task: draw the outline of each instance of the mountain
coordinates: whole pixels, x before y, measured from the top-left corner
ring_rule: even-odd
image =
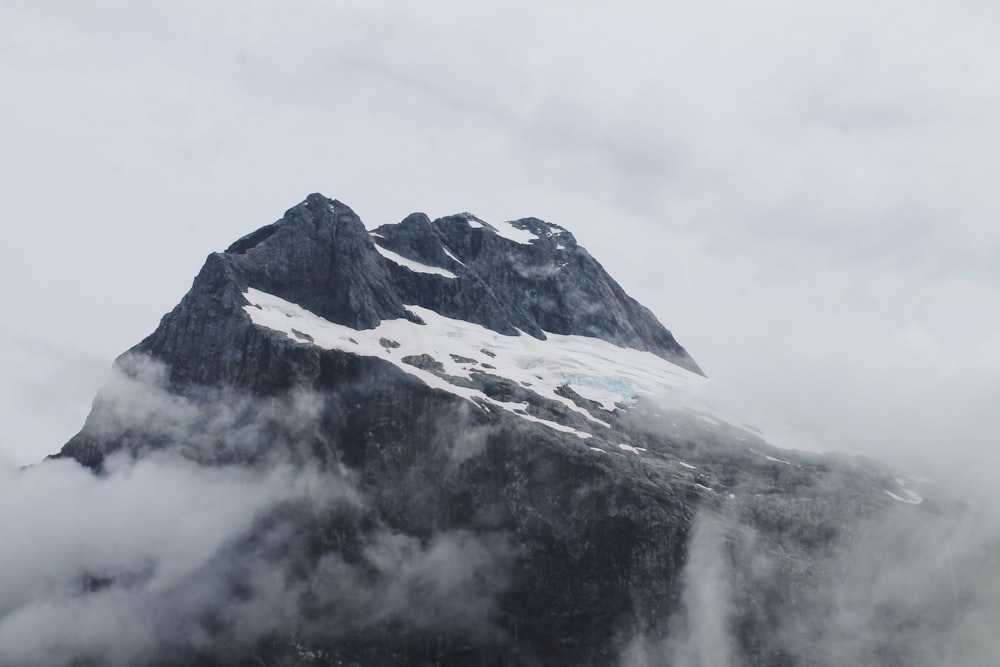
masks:
[[[922,665],[929,639],[947,637],[959,622],[954,603],[972,579],[943,577],[940,564],[912,563],[938,518],[955,516],[963,508],[876,461],[775,449],[750,428],[733,425],[699,398],[707,382],[698,365],[652,313],[629,296],[565,228],[533,218],[492,225],[468,213],[432,220],[419,213],[369,232],[355,213],[341,202],[314,193],[275,222],[210,255],[188,293],[150,336],[120,357],[83,428],[54,458],[75,460],[101,477],[119,475],[123,462],[175,456],[208,470],[290,468],[323,490],[262,507],[250,528],[222,544],[198,570],[155,593],[164,620],[145,632],[145,649],[111,655],[97,648],[81,649],[80,664],[291,665]],[[89,573],[82,584],[96,596],[150,583],[156,573],[133,569]],[[875,588],[889,557],[905,573],[921,572],[928,586]]]

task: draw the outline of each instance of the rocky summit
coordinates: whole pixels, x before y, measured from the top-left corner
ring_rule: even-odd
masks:
[[[922,665],[928,638],[947,637],[961,620],[954,607],[975,577],[943,576],[942,564],[905,565],[927,544],[929,527],[961,509],[871,459],[813,455],[772,447],[752,428],[731,423],[700,400],[706,379],[693,359],[651,312],[627,295],[566,228],[533,218],[492,224],[466,213],[433,220],[420,213],[370,231],[347,205],[314,193],[277,220],[209,256],[189,292],[150,336],[120,357],[82,430],[55,457],[76,460],[100,476],[114,476],[125,461],[176,456],[205,470],[291,468],[299,478],[319,479],[316,492],[262,506],[249,529],[218,547],[206,564],[155,595],[166,611],[133,652],[82,651],[77,664],[226,665],[768,665]],[[94,596],[145,584],[154,572],[93,572],[83,583]],[[906,588],[871,589],[889,565],[932,582],[918,594]]]

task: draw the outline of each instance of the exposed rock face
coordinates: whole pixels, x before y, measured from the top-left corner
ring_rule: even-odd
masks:
[[[430,308],[444,315],[477,323],[511,336],[519,330],[540,338],[545,332],[594,336],[622,345],[648,350],[685,368],[700,372],[693,360],[649,311],[630,298],[567,231],[532,218],[508,224],[529,231],[530,242],[520,243],[501,236],[471,216],[455,216],[431,222],[421,214],[413,214],[397,225],[382,226],[371,236],[353,211],[339,202],[315,194],[287,212],[283,219],[233,243],[224,253],[211,255],[189,294],[137,350],[175,362],[180,358],[192,360],[186,368],[171,367],[175,381],[205,383],[235,381],[232,354],[240,354],[245,331],[233,342],[233,329],[250,324],[241,311],[243,290],[249,286],[291,301],[327,320],[358,329],[370,329],[382,321],[408,316],[404,303]],[[413,260],[452,271],[457,278],[413,271],[380,255],[375,244]]]
[[[649,351],[700,374],[697,364],[648,310],[627,295],[566,229],[531,217],[507,223],[517,230],[525,230],[530,241],[518,244],[487,229],[474,215],[454,216],[432,222],[425,216],[415,213],[396,225],[378,227],[376,242],[382,247],[433,266],[447,267],[459,277],[453,282],[430,274],[402,275],[399,284],[403,301],[425,307],[447,316],[478,323],[499,332],[513,334],[518,330],[543,338],[544,332],[593,336],[626,346]],[[406,270],[396,265],[394,269],[398,275]]]
[[[865,520],[899,509],[900,523],[919,520],[913,507],[892,500],[910,493],[881,468],[776,450],[748,431],[684,409],[666,409],[623,384],[647,382],[636,364],[598,377],[530,361],[514,344],[580,345],[581,354],[647,354],[642,366],[697,381],[699,367],[650,312],[627,295],[565,229],[531,218],[493,228],[467,214],[431,221],[421,213],[369,233],[348,206],[312,194],[282,218],[210,256],[190,291],[155,332],[117,362],[129,390],[103,390],[84,429],[59,453],[100,471],[111,454],[175,450],[206,465],[223,462],[267,465],[276,460],[318,466],[339,483],[353,484],[365,500],[361,510],[285,508],[261,519],[259,530],[218,557],[238,563],[250,552],[269,563],[297,595],[294,615],[277,617],[267,632],[222,643],[174,646],[164,664],[565,665],[657,664],[645,644],[668,636],[685,603],[683,583],[696,533],[730,570],[728,624],[737,640],[731,665],[833,664],[815,648],[772,635],[769,626],[786,606],[816,604],[805,591],[834,575],[824,558],[833,544],[851,540]],[[454,579],[410,577],[399,591],[383,563],[390,542],[423,554],[453,553]],[[204,632],[227,636],[224,615],[205,624]],[[233,595],[255,586],[234,568]],[[358,588],[330,574],[332,558]]]

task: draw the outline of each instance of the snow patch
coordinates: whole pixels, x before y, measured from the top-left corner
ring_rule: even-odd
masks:
[[[466,266],[464,262],[463,262],[455,255],[445,246],[442,247],[444,251],[447,256],[462,266]]]
[[[784,464],[789,466],[793,465],[791,462],[784,460],[779,459],[759,452],[752,448],[749,448],[751,452],[768,460],[774,462]]]
[[[583,398],[601,404],[602,409],[613,413],[617,408],[617,403],[632,403],[637,398],[635,389],[628,379],[620,377],[595,377],[590,374],[582,374],[564,373],[562,377],[563,383],[570,387]]]
[[[606,427],[607,423],[556,392],[568,376],[573,378],[572,386],[600,387],[600,395],[612,403],[626,401],[639,394],[665,395],[683,386],[696,386],[706,380],[648,352],[623,348],[599,339],[582,336],[547,334],[547,340],[540,340],[527,335],[508,336],[465,321],[444,317],[434,311],[416,306],[406,306],[426,324],[420,325],[403,318],[384,321],[374,329],[357,330],[330,322],[295,304],[250,287],[244,294],[248,302],[244,309],[255,324],[280,332],[296,342],[384,359],[430,386],[465,398],[484,408],[491,406],[505,410],[522,418],[585,439],[593,435],[574,427],[542,419],[526,413],[527,404],[503,402],[490,398],[478,390],[453,384],[441,375],[471,379],[472,372],[485,372],[502,377],[521,385],[530,384],[530,391],[546,399],[560,403],[594,425]],[[439,374],[401,362],[401,357],[428,354],[441,364],[443,371]],[[482,358],[483,353],[490,357],[491,369],[484,370],[453,358]],[[390,349],[380,343],[383,338],[400,344]]]
[[[539,237],[531,231],[517,228],[510,222],[504,222],[491,226],[498,235],[509,240],[522,244],[528,244]]]
[[[883,490],[892,498],[900,502],[911,504],[921,504],[924,500],[920,495],[908,488],[909,484],[907,480],[900,478],[895,478],[896,483],[899,485],[900,491],[903,495],[899,495],[886,489]]]
[[[403,318],[383,321],[375,329],[357,330],[327,321],[295,304],[252,288],[243,293],[249,304],[243,307],[255,324],[277,331],[299,343],[384,359],[432,387],[466,398],[485,410],[492,406],[584,439],[592,434],[526,414],[524,403],[505,403],[490,398],[476,389],[454,385],[442,376],[471,379],[474,372],[500,376],[546,399],[557,402],[596,426],[605,427],[609,424],[556,391],[565,384],[585,398],[599,403],[606,410],[616,410],[616,404],[630,404],[639,396],[652,396],[660,403],[682,404],[708,381],[649,352],[620,347],[598,338],[547,333],[545,341],[526,335],[505,335],[466,321],[444,317],[434,311],[416,306],[406,306],[426,324],[420,325]],[[400,362],[400,358],[427,353],[442,365],[441,375]],[[480,359],[489,356],[489,370],[460,360]],[[399,348],[387,349],[380,341],[384,338],[399,343]]]
[[[920,504],[923,502],[923,498],[919,495],[907,489],[903,489],[902,492],[906,494],[906,498],[892,492],[884,488],[885,493],[895,500],[901,502],[909,504]]]
[[[723,422],[719,419],[709,415],[701,414],[695,414],[696,417],[706,422],[713,425],[721,425]]]
[[[404,257],[396,253],[382,247],[376,243],[374,246],[379,253],[387,259],[414,272],[442,276],[451,279],[457,278],[456,274],[443,268],[426,265]]]
[[[500,237],[513,241],[517,243],[526,245],[539,238],[536,234],[530,231],[515,227],[511,222],[494,223],[490,223],[480,220],[470,214],[463,214],[464,220],[473,228],[485,228],[493,232]]]

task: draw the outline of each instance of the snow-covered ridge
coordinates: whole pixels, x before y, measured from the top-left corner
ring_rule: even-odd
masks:
[[[464,218],[471,228],[484,228],[489,230],[501,237],[515,242],[521,244],[528,244],[540,237],[533,232],[515,227],[511,222],[490,223],[480,219],[470,214],[462,214]]]
[[[572,432],[584,439],[592,434],[526,414],[524,403],[505,403],[490,398],[478,390],[448,382],[447,377],[471,379],[473,372],[497,375],[517,383],[545,399],[559,402],[596,425],[606,425],[604,411],[614,411],[618,405],[632,403],[638,396],[674,396],[673,403],[684,402],[685,390],[701,386],[706,380],[649,352],[619,347],[602,339],[573,335],[547,334],[547,341],[526,335],[508,336],[462,320],[444,317],[429,309],[406,306],[426,323],[422,326],[405,319],[385,320],[372,330],[358,330],[328,321],[296,304],[250,287],[243,295],[249,304],[243,307],[255,324],[284,333],[291,341],[383,359],[430,385],[470,400],[481,406],[493,406],[561,431]],[[594,415],[555,391],[566,385],[578,394],[601,405]],[[439,364],[437,373],[404,362],[402,358],[426,354]]]
[[[522,244],[527,244],[539,238],[536,234],[528,230],[521,229],[516,227],[510,222],[503,222],[501,223],[490,224],[494,231],[500,236],[509,240]]]

